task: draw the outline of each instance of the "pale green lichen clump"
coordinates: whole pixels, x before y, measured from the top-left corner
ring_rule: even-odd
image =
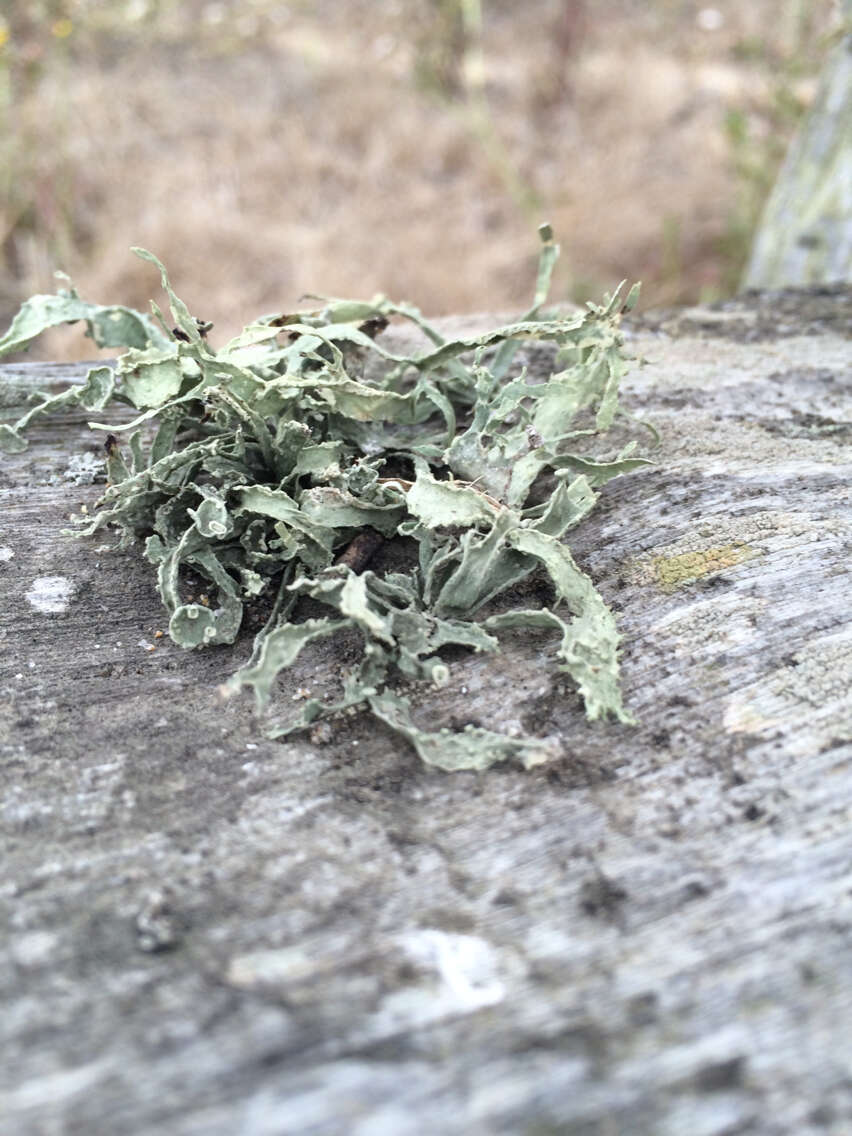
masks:
[[[552,757],[553,745],[535,737],[510,737],[480,728],[430,733],[415,726],[400,680],[449,681],[442,649],[456,644],[480,653],[498,651],[500,632],[517,627],[553,631],[558,667],[577,683],[589,717],[630,721],[620,699],[615,620],[588,577],[576,566],[562,537],[594,508],[598,486],[644,463],[629,446],[605,457],[589,453],[588,441],[608,431],[617,415],[618,382],[625,368],[618,325],[622,311],[636,303],[637,288],[566,317],[540,316],[558,249],[545,225],[534,306],[517,322],[481,336],[447,341],[412,308],[379,297],[370,302],[328,301],[312,312],[262,317],[217,352],[206,341],[207,326],[194,319],[173,291],[161,262],[144,250],[134,250],[159,268],[175,326],[171,329],[154,303],[152,318],[124,307],[87,304],[71,289],[27,301],[0,342],[0,354],[21,350],[46,327],[81,319],[97,345],[127,347],[115,367],[93,367],[83,385],[39,402],[14,425],[0,426],[0,450],[17,451],[27,446],[22,432],[33,417],[75,403],[94,413],[115,402],[139,412],[124,426],[90,425],[127,437],[123,444],[107,439],[109,485],[83,535],[115,525],[125,542],[144,537],[145,556],[155,567],[173,641],[186,649],[235,641],[247,604],[265,594],[275,599],[250,660],[228,683],[229,692],[251,685],[261,708],[272,700],[278,676],[310,642],[353,628],[363,637],[363,660],[347,676],[338,702],[307,700],[297,720],[272,727],[271,736],[285,735],[343,708],[362,704],[412,743],[425,762],[446,769],[480,769],[510,757],[530,766]],[[547,573],[556,596],[552,608],[512,610],[476,619],[483,606],[537,570]],[[397,537],[415,549],[412,571],[361,571],[357,540],[371,545]],[[513,356],[522,341],[552,340],[558,368],[543,382],[512,370]],[[432,345],[419,355],[389,353],[375,337],[393,316],[413,321]],[[209,582],[211,606],[183,601],[180,574],[189,569]],[[367,377],[366,361],[375,354],[382,359],[381,378]]]

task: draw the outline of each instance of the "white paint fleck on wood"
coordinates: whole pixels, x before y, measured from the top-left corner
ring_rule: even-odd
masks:
[[[32,582],[25,595],[26,600],[34,610],[46,614],[56,614],[66,612],[73,593],[73,585],[71,580],[63,576],[38,576]]]

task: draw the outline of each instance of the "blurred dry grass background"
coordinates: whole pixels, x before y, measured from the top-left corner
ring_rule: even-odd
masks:
[[[261,312],[293,308],[304,291],[367,297],[378,291],[414,302],[429,314],[521,308],[529,299],[536,253],[535,225],[551,220],[564,249],[552,299],[583,300],[626,278],[644,280],[644,306],[721,297],[735,290],[759,212],[792,132],[809,102],[838,17],[832,0],[607,0],[218,0],[6,0],[0,19],[0,311],[3,327],[24,297],[54,288],[53,270],[68,271],[85,298],[145,308],[159,287],[151,269],[128,254],[129,245],[141,244],[161,256],[194,314],[215,321],[218,340]],[[55,334],[39,352],[42,357],[92,355],[93,347],[76,332]]]

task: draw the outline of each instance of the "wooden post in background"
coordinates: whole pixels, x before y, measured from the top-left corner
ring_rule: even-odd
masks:
[[[834,48],[826,63],[813,106],[792,143],[758,230],[742,285],[747,288],[777,288],[852,281],[852,0],[844,0],[844,38]]]

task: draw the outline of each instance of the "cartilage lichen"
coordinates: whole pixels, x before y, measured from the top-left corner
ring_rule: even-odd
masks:
[[[248,603],[270,596],[271,613],[255,640],[252,658],[226,685],[230,693],[250,685],[261,708],[272,700],[278,676],[310,642],[350,629],[361,633],[364,653],[336,703],[300,698],[300,714],[270,728],[274,737],[302,728],[341,709],[362,704],[412,743],[425,762],[447,769],[481,768],[510,757],[531,766],[553,756],[552,743],[534,737],[506,736],[479,727],[431,733],[416,727],[399,679],[447,683],[450,671],[441,651],[450,646],[494,653],[504,630],[532,627],[553,632],[558,667],[577,684],[590,718],[628,719],[618,688],[618,635],[613,617],[588,577],[578,568],[562,538],[593,509],[600,485],[645,463],[631,443],[617,453],[595,454],[588,444],[607,433],[617,414],[618,385],[624,369],[619,319],[638,294],[617,292],[578,314],[549,318],[541,314],[558,249],[545,225],[534,304],[519,321],[480,336],[447,340],[413,308],[380,297],[368,302],[325,300],[316,310],[262,317],[218,351],[172,289],[163,265],[147,251],[134,250],[157,267],[170,303],[170,323],[153,303],[151,317],[127,308],[86,303],[71,288],[27,301],[0,342],[0,354],[21,350],[46,327],[81,319],[97,345],[126,347],[116,366],[93,367],[82,385],[40,401],[16,424],[0,426],[0,449],[21,450],[28,421],[61,406],[78,405],[93,414],[116,402],[136,412],[123,426],[90,425],[105,432],[108,485],[93,517],[83,518],[82,535],[114,526],[125,542],[142,537],[146,557],[155,568],[173,642],[187,649],[235,641]],[[547,574],[556,597],[552,607],[512,610],[480,618],[482,606],[538,570]],[[421,354],[395,355],[382,345],[381,330],[391,318],[413,321],[431,343]],[[516,349],[525,341],[552,341],[556,368],[541,382],[512,367]],[[374,571],[369,565],[376,548],[391,539],[406,541],[414,552],[411,571]],[[188,570],[205,581],[206,604],[184,597],[181,577]],[[381,376],[366,378],[369,355],[382,360]]]

